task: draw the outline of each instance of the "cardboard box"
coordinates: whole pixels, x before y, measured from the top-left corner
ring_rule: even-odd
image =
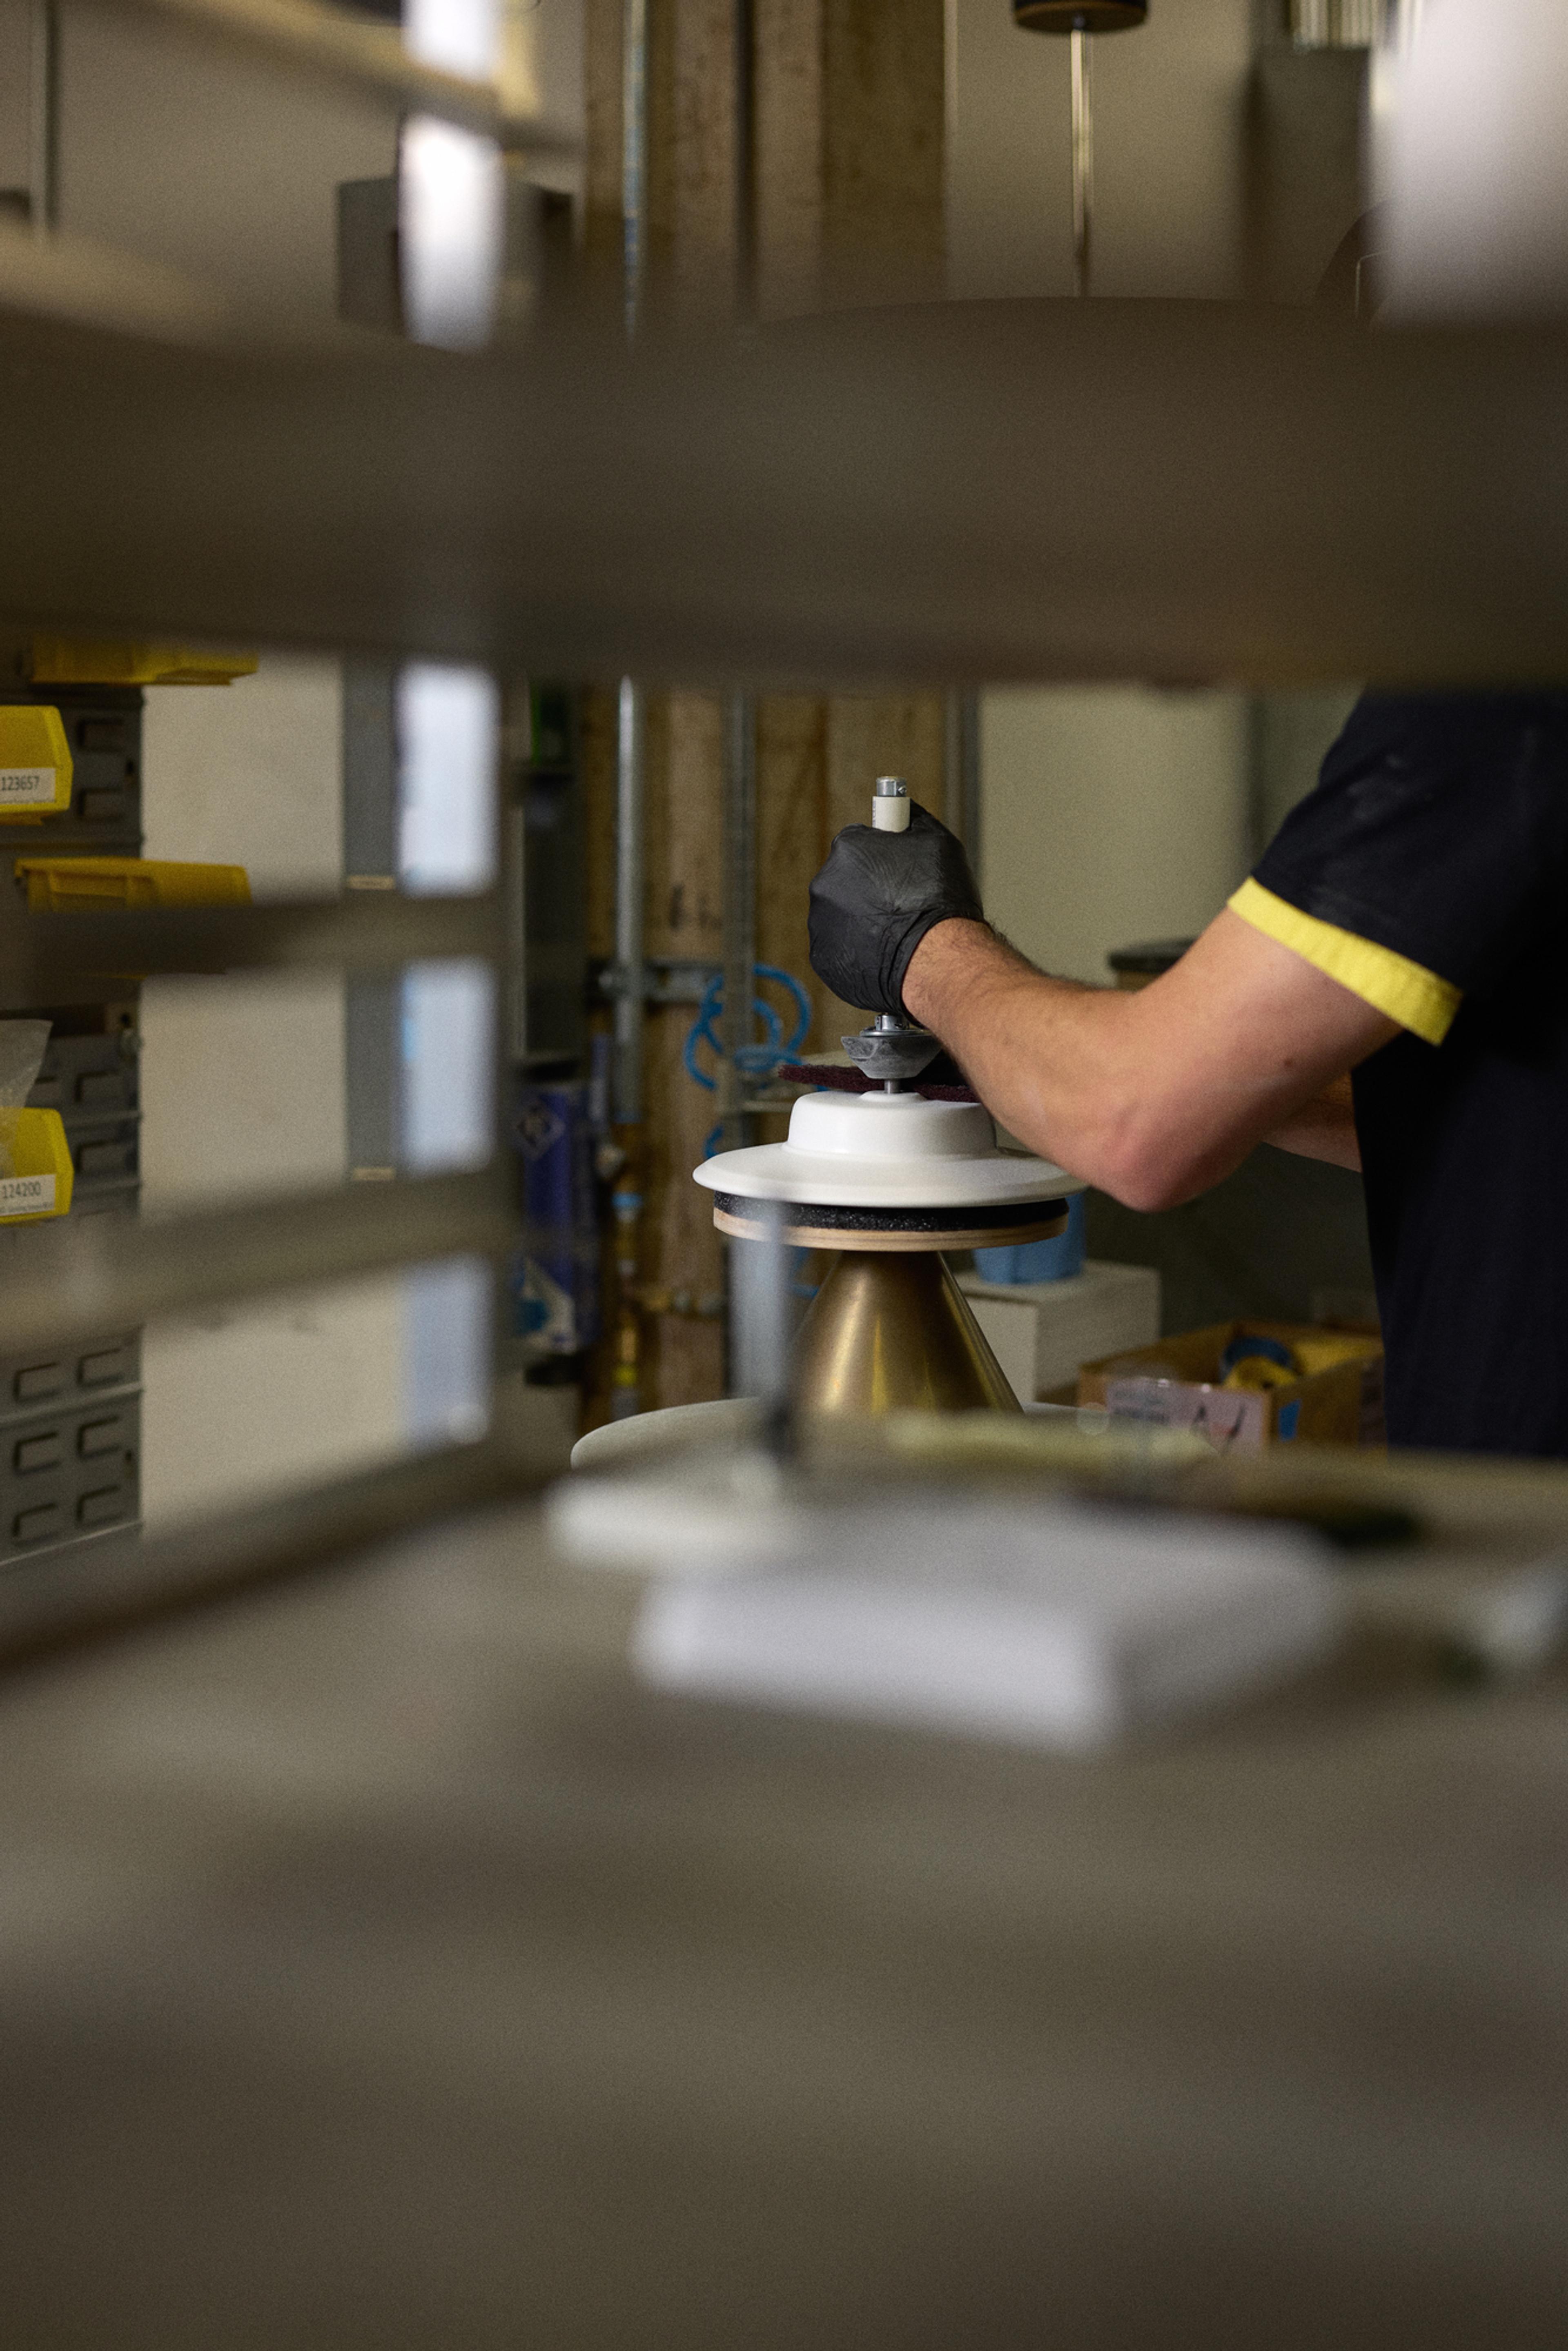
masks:
[[[1249,1317],[1170,1337],[1081,1367],[1078,1402],[1103,1405],[1113,1414],[1199,1432],[1219,1451],[1289,1441],[1366,1446],[1383,1443],[1383,1348],[1377,1336]],[[1284,1342],[1302,1364],[1302,1375],[1269,1389],[1230,1389],[1219,1384],[1219,1359],[1234,1338],[1257,1333]]]

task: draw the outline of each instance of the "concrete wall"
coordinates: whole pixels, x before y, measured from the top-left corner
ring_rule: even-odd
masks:
[[[1358,696],[1358,688],[1347,687],[1260,698],[1256,707],[1253,779],[1255,835],[1260,847],[1268,842],[1291,809],[1313,788],[1324,756],[1343,726]]]
[[[1153,937],[1194,935],[1218,910],[1247,871],[1249,845],[1249,738],[1247,702],[1236,695],[1094,687],[1082,690],[989,692],[982,700],[982,884],[988,912],[1025,954],[1059,975],[1104,983],[1107,950]]]

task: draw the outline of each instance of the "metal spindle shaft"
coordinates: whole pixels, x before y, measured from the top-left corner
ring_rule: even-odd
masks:
[[[757,305],[758,235],[756,41],[755,0],[734,0],[733,30],[735,58],[735,183],[736,307],[738,317],[751,318]]]
[[[738,692],[727,697],[725,711],[723,959],[724,967],[719,1107],[724,1123],[723,1148],[741,1147],[754,1140],[742,1109],[747,1080],[737,1055],[751,1040],[756,942],[756,714],[753,697]]]
[[[1092,79],[1091,36],[1075,26],[1071,36],[1072,209],[1074,290],[1079,298],[1091,292],[1092,195],[1093,192]]]

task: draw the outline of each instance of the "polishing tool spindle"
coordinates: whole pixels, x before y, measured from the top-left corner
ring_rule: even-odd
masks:
[[[856,1063],[888,1093],[900,1092],[940,1050],[939,1040],[922,1031],[913,1031],[907,1022],[896,1013],[880,1012],[863,1032],[841,1040]],[[888,776],[875,778],[872,805],[873,829],[902,833],[908,830],[913,808],[904,778]]]
[[[880,777],[875,780],[872,809],[873,829],[894,832],[904,832],[909,828],[912,807],[905,780],[894,777]]]

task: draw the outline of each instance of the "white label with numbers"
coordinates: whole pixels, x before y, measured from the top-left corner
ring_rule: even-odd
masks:
[[[1218,1451],[1262,1447],[1268,1439],[1268,1398],[1260,1391],[1228,1391],[1208,1384],[1174,1382],[1154,1376],[1136,1376],[1107,1381],[1106,1404],[1111,1414],[1168,1427],[1187,1429],[1203,1437]]]
[[[44,1213],[55,1209],[57,1179],[54,1174],[37,1174],[0,1179],[0,1217]]]
[[[52,805],[56,797],[57,770],[53,766],[36,768],[0,768],[0,806],[32,805]]]

